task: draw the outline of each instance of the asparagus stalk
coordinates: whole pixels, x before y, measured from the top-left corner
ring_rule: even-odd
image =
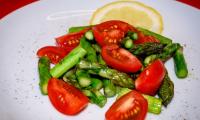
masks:
[[[152,97],[154,96],[144,95],[143,93],[143,97],[147,100],[148,104],[148,112],[156,114],[160,114],[161,112],[162,104],[162,100],[160,98]]]
[[[102,54],[99,54],[97,60],[98,58],[98,63],[102,65],[106,65],[106,63],[103,59],[101,55]]]
[[[77,78],[75,74],[76,73],[76,69],[72,69],[70,70],[63,75],[63,80],[68,83],[74,86],[79,89],[81,89],[81,87],[77,80]]]
[[[94,38],[93,32],[90,30],[86,32],[85,35],[86,39],[90,41],[92,41]]]
[[[82,88],[87,87],[91,85],[92,81],[89,74],[84,70],[79,69],[76,71],[76,75],[79,83]]]
[[[40,81],[39,82],[40,90],[43,95],[47,95],[48,93],[47,88],[48,82],[51,77],[49,70],[50,72],[50,61],[48,57],[41,57],[39,60],[38,65],[38,69]]]
[[[110,79],[115,85],[118,85],[122,87],[133,88],[134,88],[134,81],[125,73],[118,71],[114,69],[111,69],[97,63],[93,63],[83,60],[81,60],[78,65],[78,68],[83,69],[90,70],[88,71],[92,74],[95,74],[100,76],[104,78]]]
[[[93,103],[99,106],[99,107],[103,107],[106,103],[107,102],[107,98],[99,91],[94,89],[95,90],[82,90],[83,93],[88,97],[89,97],[91,103]]]
[[[117,95],[116,100],[117,100],[123,96],[131,91],[131,89],[127,88],[119,88],[118,87],[119,91]]]
[[[78,46],[74,49],[57,64],[50,70],[50,74],[53,76],[51,77],[58,78],[61,76],[67,71],[77,64],[80,60],[81,59],[85,56],[87,52],[83,47],[79,45],[80,46]]]
[[[167,73],[164,78],[163,82],[158,91],[158,95],[162,100],[163,105],[166,106],[170,103],[174,95],[174,85],[172,81],[170,79]]]
[[[129,38],[131,37],[127,37],[122,40],[122,45],[124,48],[129,49],[133,48],[133,40],[131,39]]]
[[[151,96],[142,94],[145,99],[147,100],[148,104],[148,112],[156,114],[160,114],[162,106],[162,100],[159,98],[158,98]],[[131,91],[131,89],[125,88],[121,88],[118,94],[117,99],[118,99]]]
[[[130,52],[137,56],[147,56],[153,54],[157,54],[162,52],[165,46],[164,44],[160,43],[153,43],[149,42],[151,43],[147,43],[135,45],[134,46],[133,48],[129,50]]]
[[[116,95],[116,89],[115,85],[110,81],[112,80],[109,80],[105,79],[104,81],[103,79],[104,91],[104,95],[107,97],[112,97]]]
[[[139,39],[138,38],[138,34],[136,32],[128,31],[127,36],[128,36],[133,40]]]
[[[87,51],[86,59],[91,62],[97,62],[97,57],[96,52],[89,42],[87,41],[85,37],[82,37],[80,41],[80,45]]]
[[[174,58],[173,56],[174,61],[175,71],[177,77],[179,78],[183,78],[187,77],[188,73],[187,65],[185,61],[185,59],[183,53],[183,49],[181,46],[175,53]]]
[[[159,54],[153,54],[149,56],[147,56],[144,60],[144,65],[146,66],[150,63],[156,59],[161,59],[164,63],[166,61],[175,54],[176,50],[180,48],[180,44],[178,43],[173,43],[171,44],[170,44],[164,47],[163,52]]]
[[[103,82],[100,80],[96,78],[91,78],[91,85],[92,89],[100,90],[103,86]]]
[[[86,29],[84,28],[89,28],[91,26],[79,26],[77,27],[70,27],[68,30],[69,33],[77,32],[81,32],[79,31]]]
[[[97,44],[92,44],[92,46],[95,50],[97,53],[101,53],[101,47]]]

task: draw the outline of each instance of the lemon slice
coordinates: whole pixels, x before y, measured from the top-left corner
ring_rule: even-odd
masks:
[[[163,29],[163,25],[162,16],[153,8],[143,4],[143,3],[138,2],[134,1],[116,1],[118,2],[113,2],[106,5],[98,9],[94,12],[90,21],[90,24],[93,25],[106,21],[111,20],[120,20],[128,23],[136,27],[142,27],[157,33],[161,33]]]

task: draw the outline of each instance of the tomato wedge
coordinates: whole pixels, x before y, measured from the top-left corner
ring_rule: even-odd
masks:
[[[152,36],[145,36],[143,33],[139,32],[138,31],[138,36],[139,36],[137,40],[134,40],[134,44],[142,44],[148,42],[159,42],[157,43],[161,42],[154,37]]]
[[[121,42],[125,35],[129,30],[134,31],[138,31],[135,28],[127,23],[117,20],[110,20],[112,21],[107,21],[97,25],[93,27],[92,28],[95,38],[95,39],[101,46],[113,44],[119,44]]]
[[[135,82],[136,90],[137,90],[143,93],[151,95],[155,95],[161,84],[165,75],[166,71],[166,70],[162,61],[158,59],[159,60],[156,60],[144,69],[143,71],[136,80]]]
[[[138,92],[134,90],[132,90],[132,91],[126,94],[117,100],[109,109],[106,113],[105,118],[106,116],[106,120],[144,120],[146,116],[148,108],[148,104],[146,99]]]
[[[37,54],[39,57],[46,56],[50,59],[51,63],[55,64],[57,63],[62,59],[71,51],[70,49],[66,49],[54,46],[46,46],[42,48],[40,48],[37,52]]]
[[[70,33],[56,38],[56,42],[58,46],[68,49],[72,49],[76,47],[78,45],[79,45],[80,40],[82,36],[83,36],[85,32],[86,32],[91,28],[86,28],[86,29],[79,31],[81,32]]]
[[[141,62],[138,59],[138,58],[133,55],[128,51],[122,48],[121,48],[117,45],[107,45],[102,48],[102,50],[101,54],[107,65],[108,65],[120,71],[125,72],[137,72],[142,66]]]
[[[67,115],[74,115],[78,113],[86,107],[89,101],[87,97],[80,91],[76,88],[61,80],[55,79],[57,78],[53,78],[49,80],[48,85],[48,95],[51,102],[56,109],[60,112]]]

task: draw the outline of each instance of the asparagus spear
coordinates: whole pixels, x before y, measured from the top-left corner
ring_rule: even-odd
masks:
[[[80,41],[80,45],[87,51],[86,58],[87,60],[93,62],[97,62],[97,57],[96,52],[89,42],[87,41],[85,37],[82,37]]]
[[[160,114],[161,112],[162,104],[162,100],[160,98],[152,97],[154,96],[144,95],[143,93],[144,98],[147,100],[148,104],[148,112],[156,114]]]
[[[107,97],[111,97],[115,96],[116,92],[116,88],[115,85],[110,81],[112,80],[109,80],[105,79],[104,81],[103,79],[104,91],[104,95]]]
[[[129,38],[131,37],[127,37],[122,40],[122,45],[124,48],[129,49],[133,48],[133,40],[131,39]]]
[[[99,91],[94,89],[95,90],[82,90],[83,93],[88,97],[89,97],[91,103],[93,103],[99,106],[99,107],[103,107],[106,103],[107,102],[107,98]]]
[[[91,26],[79,26],[77,27],[70,27],[68,30],[69,33],[77,32],[81,32],[79,31],[86,29],[84,28],[89,28]]]
[[[106,64],[101,55],[102,54],[99,54],[97,60],[98,58],[98,63],[102,65],[106,65]]]
[[[66,71],[70,69],[78,63],[80,59],[81,59],[85,56],[87,52],[83,47],[79,45],[80,46],[78,46],[74,49],[57,64],[50,70],[50,73],[53,77],[58,78],[63,75]]]
[[[90,30],[86,32],[85,35],[86,39],[90,41],[94,40],[94,36],[92,31]]]
[[[166,106],[169,104],[172,99],[174,95],[174,85],[172,81],[170,79],[167,73],[164,78],[163,82],[158,91],[158,95],[162,100],[163,105]]]
[[[48,82],[51,77],[49,70],[50,72],[50,61],[48,57],[41,57],[39,60],[38,65],[38,69],[40,81],[39,82],[40,90],[43,95],[47,95],[48,93],[47,88]]]
[[[128,31],[127,33],[127,37],[128,36],[133,40],[139,39],[138,38],[138,34],[137,33],[132,31]]]
[[[183,78],[187,77],[188,73],[187,65],[185,61],[185,59],[183,53],[183,49],[181,46],[175,53],[174,58],[173,56],[174,60],[175,72],[177,77],[179,78]]]
[[[103,86],[103,82],[99,79],[95,78],[91,78],[91,85],[92,89],[100,90]]]
[[[132,90],[128,88],[119,88],[119,92],[118,90],[116,101],[117,100],[123,96],[124,95],[130,92]]]
[[[100,76],[104,78],[110,79],[115,85],[118,85],[124,87],[130,88],[134,88],[134,81],[125,73],[118,71],[114,69],[111,69],[97,63],[93,63],[83,60],[81,60],[78,65],[77,67],[81,69],[82,69],[90,70],[88,71],[92,74],[95,74]]]
[[[87,87],[91,85],[92,81],[89,74],[88,75],[87,71],[80,69],[79,68],[76,72],[76,75],[79,83],[82,88]]]
[[[101,47],[97,44],[92,44],[92,46],[95,50],[97,53],[101,53]]]
[[[153,54],[149,56],[147,56],[144,60],[144,65],[146,66],[150,63],[156,59],[161,59],[164,63],[166,61],[175,54],[176,50],[180,48],[180,44],[178,43],[173,43],[171,44],[170,44],[164,47],[163,52],[159,54]]]
[[[81,89],[81,87],[77,80],[77,78],[75,74],[76,73],[76,69],[72,69],[70,70],[63,75],[63,79],[66,83],[67,82],[72,85],[79,89]]]
[[[153,43],[149,42],[151,43],[147,43],[135,45],[134,46],[133,48],[129,50],[130,52],[137,56],[145,56],[153,54],[157,54],[162,52],[165,46],[164,44],[160,43],[155,43],[151,42]]]
[[[156,114],[160,114],[162,106],[162,100],[159,98],[158,98],[151,96],[143,94],[142,94],[145,99],[147,100],[148,104],[148,112]],[[117,99],[118,99],[131,91],[131,89],[125,88],[121,88],[118,94]]]

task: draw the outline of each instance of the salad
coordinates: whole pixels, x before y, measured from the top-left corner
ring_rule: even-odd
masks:
[[[125,22],[117,20],[111,20],[96,25],[90,26],[73,27],[69,28],[69,32],[65,35],[56,38],[56,46],[46,46],[38,50],[37,54],[39,57],[38,68],[40,80],[40,89],[42,94],[48,96],[53,106],[60,112],[67,115],[75,115],[82,111],[90,103],[103,107],[106,103],[108,98],[111,97],[117,96],[116,100],[107,111],[105,115],[106,120],[125,120],[129,119],[144,120],[148,111],[155,114],[160,114],[161,112],[162,105],[167,106],[173,98],[174,92],[174,85],[168,74],[164,64],[167,60],[173,57],[175,66],[175,72],[178,78],[186,78],[188,73],[186,64],[183,53],[183,48],[179,43],[175,43],[170,39],[143,28],[135,27]],[[55,64],[51,69],[50,64]]]

